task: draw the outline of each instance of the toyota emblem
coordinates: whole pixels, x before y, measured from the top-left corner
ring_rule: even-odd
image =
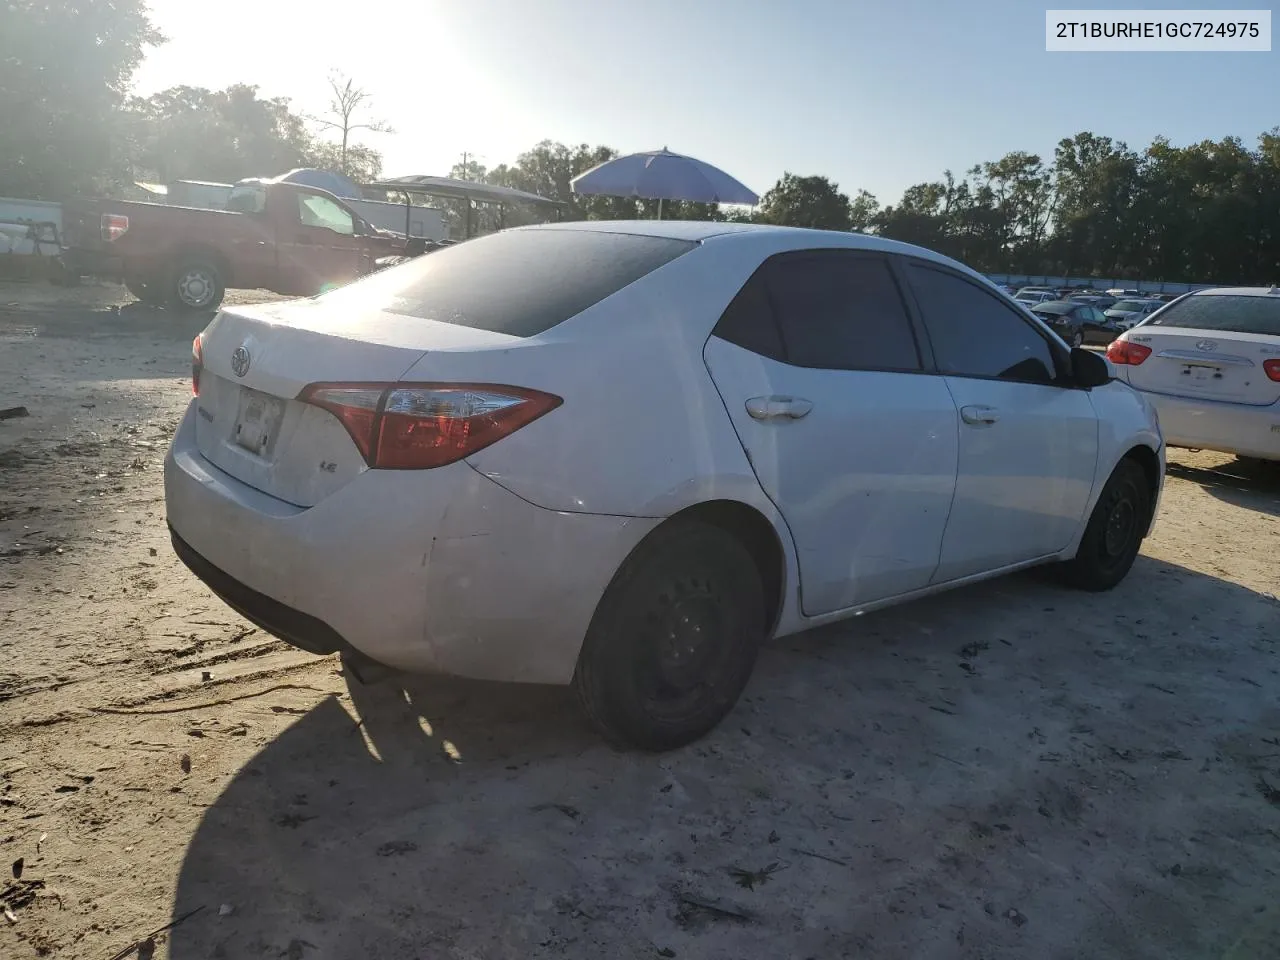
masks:
[[[242,378],[246,375],[250,367],[251,357],[249,352],[246,346],[241,345],[232,353],[231,362],[232,369],[236,376]]]
[[[1198,350],[1209,352],[1215,351],[1218,345],[1215,341],[1209,340],[1200,340],[1195,345]]]

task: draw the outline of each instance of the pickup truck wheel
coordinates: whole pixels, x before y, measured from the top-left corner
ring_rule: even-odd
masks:
[[[225,295],[224,283],[216,266],[204,259],[189,259],[181,262],[173,272],[169,293],[169,305],[175,308],[192,311],[215,311]]]

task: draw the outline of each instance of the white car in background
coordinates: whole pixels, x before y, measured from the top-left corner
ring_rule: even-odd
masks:
[[[508,230],[441,250],[310,300],[223,309],[194,342],[194,395],[164,465],[167,514],[177,555],[237,611],[300,648],[408,669],[495,680],[571,684],[589,716],[612,741],[648,749],[678,747],[708,732],[732,707],[750,676],[761,641],[1032,565],[1059,562],[1065,578],[1082,589],[1109,590],[1126,575],[1153,520],[1163,478],[1163,447],[1154,415],[1138,393],[1113,380],[1100,354],[1073,350],[966,267],[921,248],[863,235],[717,223],[631,221],[568,223]]]
[[[1121,299],[1104,311],[1105,317],[1114,322],[1117,328],[1123,331],[1131,329],[1164,305],[1162,301],[1140,298]]]
[[[1174,446],[1214,450],[1262,460],[1280,460],[1280,288],[1215,288],[1198,291],[1171,302],[1111,344],[1106,354],[1120,377],[1144,394],[1157,410],[1166,442]]]

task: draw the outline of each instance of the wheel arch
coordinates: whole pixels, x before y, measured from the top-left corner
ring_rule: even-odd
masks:
[[[170,271],[176,270],[178,266],[187,261],[197,259],[206,259],[218,270],[224,288],[233,287],[233,281],[230,262],[225,255],[212,245],[196,241],[182,244],[173,251],[168,262]]]
[[[777,629],[782,615],[788,578],[787,556],[780,532],[764,513],[755,507],[738,500],[714,499],[690,505],[667,517],[655,530],[673,522],[696,521],[718,527],[738,539],[747,549],[759,570],[766,602],[766,636],[771,637]]]
[[[1160,459],[1156,451],[1146,444],[1140,443],[1129,448],[1116,464],[1131,459],[1141,467],[1146,478],[1150,495],[1151,515],[1148,519],[1147,529],[1144,533],[1144,539],[1150,532],[1153,524],[1162,481],[1162,469]]]

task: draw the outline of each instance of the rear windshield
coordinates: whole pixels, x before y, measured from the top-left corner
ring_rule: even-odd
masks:
[[[380,310],[521,337],[533,337],[568,319],[692,249],[695,243],[675,239],[593,231],[520,229],[483,236],[420,257],[321,296],[325,303],[346,302],[359,309]]]
[[[1136,300],[1123,300],[1114,304],[1113,309],[1117,311],[1136,312],[1145,308],[1145,302]]]
[[[1076,308],[1077,305],[1063,302],[1050,302],[1034,306],[1033,312],[1040,314],[1062,315]]]
[[[1187,297],[1167,307],[1150,319],[1145,325],[1188,328],[1280,336],[1280,296],[1202,295]]]

